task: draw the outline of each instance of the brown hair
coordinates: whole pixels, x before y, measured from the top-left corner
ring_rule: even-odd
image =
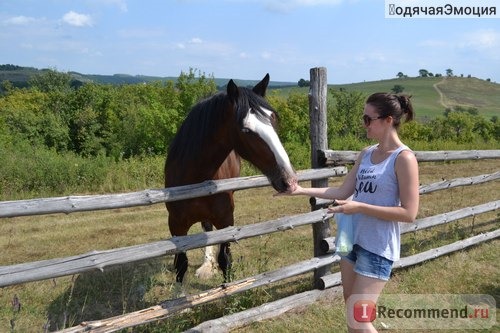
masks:
[[[414,119],[414,112],[413,107],[410,100],[411,96],[401,94],[383,93],[374,93],[367,98],[366,104],[372,105],[377,111],[380,117],[389,117],[389,116],[393,118],[393,126],[397,129],[400,125],[402,116],[405,115],[405,121],[410,121]]]

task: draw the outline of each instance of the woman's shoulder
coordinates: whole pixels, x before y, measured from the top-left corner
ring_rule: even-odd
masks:
[[[359,154],[357,158],[357,162],[360,163],[364,156],[366,155],[375,149],[377,145],[371,145],[373,146],[368,146],[362,149]]]
[[[378,147],[378,144],[376,144],[374,145],[368,146],[362,149],[360,154],[363,155],[367,152],[372,151]]]
[[[397,156],[396,161],[397,164],[401,164],[405,165],[417,163],[417,160],[415,154],[412,150],[407,147],[406,148],[401,150]]]

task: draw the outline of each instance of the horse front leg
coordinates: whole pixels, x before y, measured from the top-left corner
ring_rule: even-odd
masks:
[[[201,279],[205,280],[211,278],[215,273],[217,269],[216,267],[215,250],[215,246],[206,246],[204,254],[204,260],[202,264],[196,271],[195,276]],[[204,221],[201,223],[204,231],[213,231],[213,225],[208,221]]]
[[[176,270],[176,282],[178,282],[182,284],[183,279],[188,267],[188,260],[187,256],[185,252],[181,252],[181,253],[176,254],[174,258],[174,266]]]
[[[230,243],[226,242],[227,243],[221,243],[220,246],[220,250],[218,256],[218,260],[219,266],[223,273],[224,281],[225,282],[229,282],[233,280],[234,276],[234,274],[232,270],[232,257],[230,249]]]

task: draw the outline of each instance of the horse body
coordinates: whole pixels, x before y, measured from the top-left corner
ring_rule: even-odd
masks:
[[[269,80],[267,76],[252,89],[237,87],[232,80],[229,81],[226,93],[220,93],[195,105],[181,126],[170,146],[165,166],[165,187],[171,187],[197,183],[212,179],[222,179],[240,176],[240,156],[249,161],[262,171],[270,180],[274,188],[279,191],[286,191],[297,179],[287,155],[274,129],[277,117],[275,112],[264,99],[265,93]],[[166,203],[169,214],[168,223],[172,236],[186,235],[193,224],[201,222],[204,230],[209,231],[214,226],[219,229],[234,225],[234,208],[233,191],[208,196]],[[231,263],[229,243],[223,243],[219,248],[218,263],[227,281]],[[188,261],[185,252],[175,255],[176,280],[181,283],[188,266]],[[206,260],[211,261],[210,255],[213,251],[209,248],[206,252]],[[212,265],[206,261],[205,266]]]

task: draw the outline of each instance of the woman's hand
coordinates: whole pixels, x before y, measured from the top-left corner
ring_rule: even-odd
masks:
[[[337,213],[352,214],[360,212],[361,204],[360,202],[349,200],[335,200],[336,205],[328,207],[328,213]]]
[[[283,192],[278,192],[273,195],[274,196],[288,196],[299,195],[303,194],[303,188],[297,183],[291,184],[287,191]]]

